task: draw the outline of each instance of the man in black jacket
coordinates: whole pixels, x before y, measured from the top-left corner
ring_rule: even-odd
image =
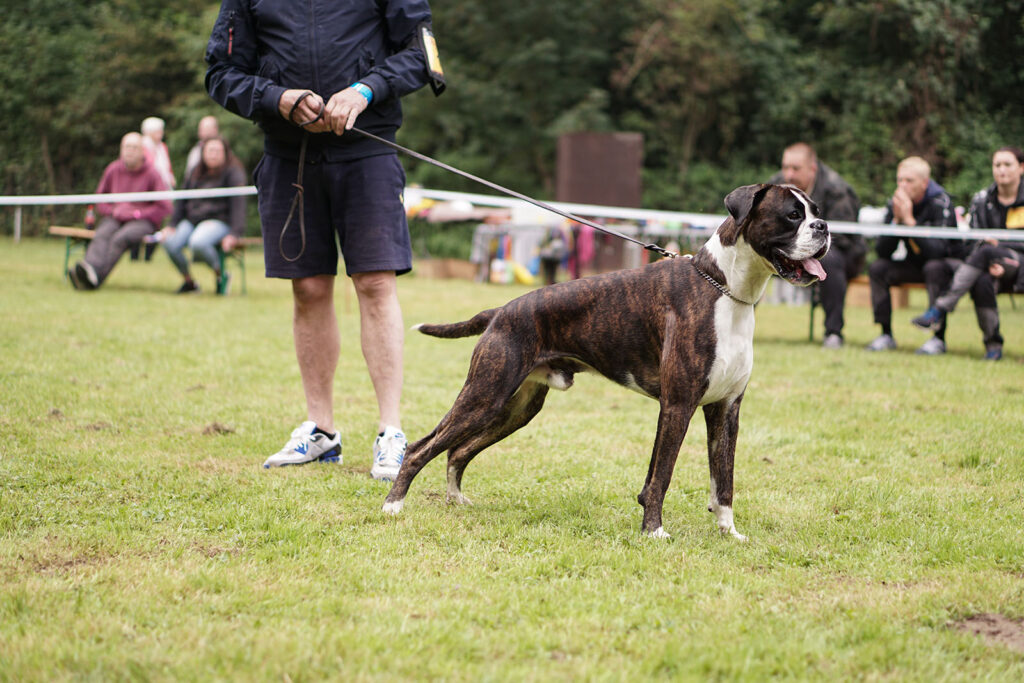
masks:
[[[860,202],[853,188],[834,170],[819,160],[814,149],[806,143],[798,142],[784,149],[780,172],[774,175],[768,182],[792,184],[807,193],[818,206],[822,218],[828,221],[858,222]],[[830,250],[820,261],[829,277],[816,285],[825,315],[823,347],[837,349],[843,346],[844,306],[849,279],[857,276],[864,267],[867,248],[864,238],[858,235],[847,235],[833,232]]]
[[[866,347],[872,351],[883,351],[897,348],[891,326],[892,308],[890,287],[909,282],[925,282],[930,303],[939,295],[945,283],[935,281],[927,264],[947,257],[950,253],[948,240],[933,238],[882,236],[876,242],[877,259],[868,267],[874,320],[881,326],[881,334]],[[922,157],[912,156],[901,161],[897,169],[897,188],[887,205],[887,212],[884,222],[909,226],[956,226],[956,219],[951,199],[944,189],[930,177],[930,165]],[[918,353],[933,355],[945,352],[944,323],[930,339],[918,349]],[[895,260],[893,256],[902,242],[907,254],[903,260]]]
[[[400,428],[399,406],[403,377],[402,356],[404,330],[395,277],[411,269],[411,250],[402,197],[406,178],[393,150],[350,131],[358,118],[360,128],[392,142],[403,119],[399,98],[429,83],[438,95],[444,86],[430,28],[431,13],[427,0],[310,0],[304,4],[286,0],[224,0],[208,46],[206,84],[211,97],[230,111],[255,121],[265,133],[264,155],[255,170],[267,276],[291,279],[294,304],[293,333],[308,415],[281,450],[264,461],[264,467],[341,461],[341,438],[333,423],[333,380],[339,356],[340,338],[333,300],[339,245],[359,300],[362,350],[377,398],[379,419],[371,476],[393,481],[404,457],[406,439]]]

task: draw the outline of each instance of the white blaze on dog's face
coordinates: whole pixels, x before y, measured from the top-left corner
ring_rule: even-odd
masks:
[[[826,222],[820,218],[820,214],[816,205],[805,193],[794,186],[786,186],[795,201],[794,205],[786,209],[786,218],[796,225],[794,238],[791,244],[783,244],[769,261],[779,276],[794,284],[808,285],[818,280],[826,280],[826,274],[819,261],[828,251],[831,241]]]

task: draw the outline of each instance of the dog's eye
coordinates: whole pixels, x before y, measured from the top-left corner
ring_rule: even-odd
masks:
[[[795,210],[788,215],[789,218],[793,220],[797,220],[801,218],[801,213]]]

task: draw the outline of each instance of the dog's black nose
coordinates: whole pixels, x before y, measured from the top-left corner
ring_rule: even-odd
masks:
[[[824,233],[828,232],[828,227],[827,223],[823,220],[818,219],[812,222],[809,226],[813,232],[818,233]]]

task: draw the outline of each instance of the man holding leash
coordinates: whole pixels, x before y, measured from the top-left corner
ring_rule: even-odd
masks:
[[[430,29],[431,14],[427,0],[355,0],[343,3],[314,0],[300,7],[289,0],[224,0],[208,46],[206,85],[212,98],[230,111],[255,121],[265,132],[264,154],[255,171],[267,276],[291,279],[294,305],[293,333],[308,415],[281,450],[264,461],[264,467],[341,461],[341,437],[333,422],[333,380],[339,356],[340,338],[333,300],[339,245],[359,301],[362,350],[378,401],[379,429],[373,448],[372,477],[393,481],[404,457],[406,441],[399,424],[404,325],[397,295],[396,276],[411,270],[411,247],[402,199],[406,176],[393,150],[351,131],[358,117],[360,127],[392,143],[402,120],[399,98],[429,83],[438,95],[445,85]]]

